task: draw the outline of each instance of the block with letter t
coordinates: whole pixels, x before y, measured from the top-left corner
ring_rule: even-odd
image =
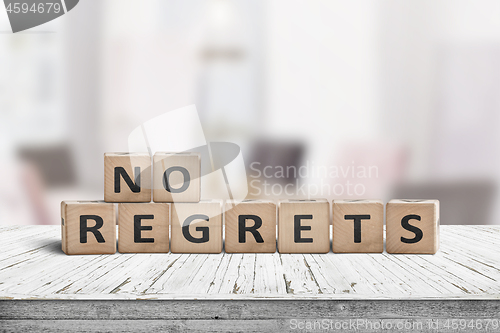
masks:
[[[61,204],[62,246],[62,250],[68,255],[89,254],[112,254],[116,252],[116,218],[115,205],[111,203],[107,203],[100,201],[63,201]]]
[[[199,153],[171,153],[157,152],[154,156],[153,169],[154,167],[153,185],[153,202],[199,202],[201,194],[200,178],[201,172],[201,157]]]
[[[390,200],[386,206],[386,252],[391,253],[418,254],[434,254],[438,251],[439,245],[439,200]]]
[[[276,205],[274,202],[262,200],[245,200],[238,203],[232,200],[227,200],[224,214],[225,226],[225,251],[228,253],[274,253],[276,250],[276,229],[277,223]]]
[[[279,201],[278,210],[278,251],[281,253],[327,253],[330,249],[330,208],[327,199],[312,199],[310,200],[283,200]]]
[[[384,206],[382,200],[334,200],[332,205],[333,211],[333,253],[382,253],[384,248],[383,239],[384,211],[383,213]]]
[[[104,201],[109,202],[151,202],[151,158],[149,154],[145,153],[104,153]]]
[[[171,253],[221,253],[223,244],[222,233],[222,200],[211,200],[209,201],[203,201],[196,203],[176,203],[171,205]]]

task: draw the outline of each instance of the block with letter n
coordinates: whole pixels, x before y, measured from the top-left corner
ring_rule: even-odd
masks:
[[[104,201],[109,202],[151,202],[151,157],[146,153],[105,153],[104,158]]]
[[[313,199],[309,200],[280,200],[278,206],[278,251],[281,253],[327,253],[330,249],[330,209],[329,202],[325,199]]]
[[[62,249],[67,255],[92,254],[112,254],[116,252],[116,218],[115,205],[111,203],[107,203],[100,201],[64,201],[61,203]]]

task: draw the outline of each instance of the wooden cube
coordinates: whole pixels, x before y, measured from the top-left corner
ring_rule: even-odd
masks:
[[[153,198],[154,202],[199,202],[201,190],[200,185],[201,163],[201,158],[199,153],[156,153],[154,156],[154,182]]]
[[[169,236],[170,204],[166,203],[122,203],[118,205],[118,249],[120,253],[167,253],[169,250]]]
[[[171,253],[220,253],[222,250],[222,200],[212,200],[210,201],[203,201],[196,203],[176,203],[171,205],[172,212],[171,227]]]
[[[278,206],[278,249],[280,253],[325,253],[329,252],[330,246],[330,208],[327,199],[317,199],[315,200],[280,200]]]
[[[151,202],[151,159],[149,155],[145,153],[105,153],[104,158],[104,201],[109,202]]]
[[[384,248],[383,239],[384,211],[383,202],[380,200],[335,200],[332,205],[333,215],[333,253],[382,253]]]
[[[224,217],[225,225],[225,252],[230,253],[274,253],[276,250],[276,225],[277,227],[276,205],[274,202],[261,200],[245,200],[237,204],[232,200],[228,200],[226,204]]]
[[[61,204],[62,246],[62,250],[69,255],[92,254],[112,254],[116,252],[116,218],[115,205],[111,203],[107,203],[100,201],[63,201]]]
[[[391,253],[420,254],[434,254],[438,251],[439,245],[439,200],[390,200],[386,206],[386,252]]]

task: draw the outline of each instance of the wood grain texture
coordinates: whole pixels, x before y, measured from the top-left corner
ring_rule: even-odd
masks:
[[[222,200],[212,200],[210,201],[203,201],[196,203],[176,203],[171,206],[172,211],[171,228],[171,249],[172,253],[221,253],[223,244],[222,229]],[[183,230],[183,226],[189,218],[192,220],[188,227],[188,234],[195,240],[188,240]],[[199,218],[192,219],[194,215],[199,215]]]
[[[435,255],[395,254],[382,253],[324,254],[231,254],[227,253],[211,254],[140,253],[134,254],[67,256],[61,250],[61,234],[58,226],[0,227],[0,299],[25,300],[194,300],[286,300],[344,301],[351,300],[431,300],[500,300],[500,279],[499,258],[500,226],[441,226],[441,249]],[[112,305],[107,313],[120,313],[119,305]],[[433,308],[431,312],[444,313],[441,308]],[[374,304],[365,311],[376,310]],[[458,305],[447,309],[460,309]],[[447,303],[438,304],[445,307]]]
[[[151,158],[149,154],[141,153],[104,153],[104,201],[109,202],[151,202]],[[121,168],[125,171],[130,181],[137,185],[139,192],[133,192],[131,188],[124,179],[121,174],[119,178],[119,193],[115,192],[115,168]],[[140,174],[135,174],[136,168],[139,168]]]
[[[384,206],[382,200],[336,200],[332,203],[333,221],[333,243],[332,247],[334,253],[382,253],[384,249]],[[355,236],[355,223],[359,223],[360,228],[359,233]],[[358,216],[360,222],[355,222],[352,216]],[[359,218],[363,215],[363,219]]]
[[[233,201],[229,200],[224,204],[226,205],[224,214],[225,228],[225,244],[224,248],[227,253],[272,253],[276,252],[276,236],[277,214],[276,205],[274,202],[261,200],[245,200],[237,204]],[[245,220],[245,227],[250,228],[256,225],[257,221],[261,225],[255,232],[259,232],[257,237],[250,231],[243,231],[245,238],[245,242],[239,242],[239,236],[241,231],[239,227],[239,220],[240,216],[255,216],[258,220],[256,221],[250,218]],[[260,240],[256,238],[260,236]]]
[[[63,201],[61,204],[61,231],[62,235],[61,239],[62,249],[67,255],[88,254],[112,254],[116,252],[116,216],[115,205],[111,203],[105,203],[101,201]],[[84,220],[85,228],[91,228],[86,232],[84,232],[85,238],[82,243],[81,232],[81,219],[87,216]]]
[[[330,208],[327,199],[316,199],[314,200],[280,200],[278,204],[278,249],[280,253],[327,253],[330,249]],[[295,220],[302,216],[299,222],[303,230],[295,230]]]
[[[386,249],[388,253],[394,253],[435,254],[439,248],[439,200],[390,200],[386,206]],[[409,225],[404,227],[405,219]]]
[[[346,300],[324,299],[319,300],[297,299],[282,299],[268,300],[264,299],[242,300],[158,300],[138,301],[116,300],[71,300],[55,302],[50,300],[0,300],[0,320],[66,320],[70,321],[83,320],[89,321],[94,320],[110,321],[123,320],[180,320],[184,319],[209,320],[260,320],[302,318],[388,318],[447,318],[451,317],[474,318],[497,318],[500,305],[497,300],[449,300],[437,299],[415,300]]]
[[[170,215],[170,204],[166,203],[122,203],[118,205],[118,249],[120,253],[165,253],[169,252],[169,237]],[[138,232],[136,229],[144,228],[151,230],[139,230],[139,238],[134,234]],[[139,218],[140,226],[134,226],[135,222]]]
[[[315,332],[331,331],[352,332],[379,332],[383,323],[383,332],[401,332],[405,331],[426,332],[458,332],[451,327],[452,320],[447,321],[449,326],[445,327],[446,319],[458,319],[454,323],[461,323],[459,319],[468,319],[464,322],[467,324],[479,318],[484,326],[487,322],[491,331],[491,318],[483,317],[452,316],[442,317],[421,317],[417,315],[405,317],[395,316],[373,318],[368,324],[364,317],[354,318],[343,318],[301,317],[281,319],[244,320],[240,319],[220,320],[216,318],[201,320],[194,318],[182,318],[174,320],[61,320],[54,321],[44,320],[31,321],[15,320],[0,321],[0,326],[7,332],[133,332],[228,332],[302,332],[306,331]],[[439,329],[428,326],[429,322],[434,319],[433,324],[439,324]],[[494,304],[488,303],[489,308],[494,308]],[[438,307],[439,303],[430,305]],[[398,327],[404,327],[408,328],[402,330]]]
[[[201,170],[201,155],[198,153],[163,153],[159,152],[154,155],[153,174],[153,202],[199,202],[201,194],[201,184],[200,180]],[[168,191],[163,181],[165,174],[168,179]]]

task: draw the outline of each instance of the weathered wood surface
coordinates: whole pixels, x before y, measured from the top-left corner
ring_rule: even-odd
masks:
[[[19,226],[0,228],[0,299],[28,300],[79,299],[102,300],[141,299],[161,300],[165,299],[180,300],[204,299],[209,300],[260,300],[265,299],[288,300],[298,299],[303,300],[324,299],[350,300],[459,299],[480,299],[491,300],[500,298],[500,226],[441,226],[441,250],[435,255],[345,254],[227,254],[128,254],[67,256],[61,251],[60,228],[56,226]]]
[[[208,300],[149,300],[145,301],[113,300],[0,300],[0,320],[101,320],[174,320],[187,319],[208,320],[212,319],[221,320],[260,320],[302,318],[446,318],[452,317],[475,318],[495,318],[499,321],[500,303],[496,300],[441,300],[437,299],[419,300],[309,300],[300,299],[270,300],[261,299],[257,300]]]
[[[292,332],[301,331],[324,332],[327,324],[328,329],[345,332],[415,331],[420,332],[457,332],[452,328],[450,319],[457,318],[461,321],[480,323],[485,331],[496,331],[498,327],[499,302],[494,300],[338,300],[306,300],[302,299],[270,300],[260,299],[256,300],[154,300],[141,301],[119,300],[0,300],[0,332],[153,332],[190,332],[194,331],[213,332]],[[316,329],[305,329],[305,324],[315,325]],[[374,325],[383,325],[384,329],[376,326],[371,328],[367,321]],[[300,330],[299,323],[303,325]]]

